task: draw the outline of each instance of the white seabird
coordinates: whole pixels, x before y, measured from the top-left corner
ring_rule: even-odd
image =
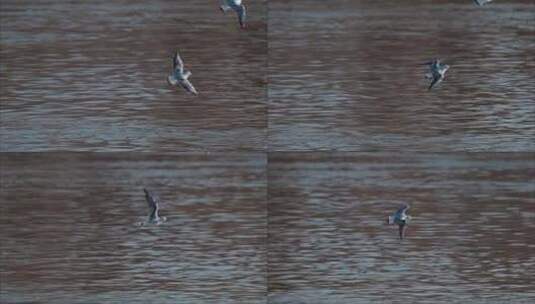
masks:
[[[398,209],[396,213],[392,216],[388,216],[388,221],[387,219],[388,224],[398,224],[399,228],[399,235],[400,239],[403,239],[405,234],[406,226],[411,219],[412,217],[406,214],[407,210],[409,210],[410,206],[408,205],[403,205],[402,207]]]
[[[479,6],[482,6],[492,1],[493,0],[473,0],[473,2]]]
[[[199,95],[195,88],[188,79],[192,74],[189,70],[185,70],[183,62],[177,50],[173,58],[173,69],[172,74],[169,75],[167,79],[169,84],[175,86],[181,85],[186,91],[195,95]]]
[[[223,4],[219,7],[223,13],[225,13],[229,10],[233,10],[237,13],[240,26],[242,29],[246,27],[245,26],[246,10],[245,5],[242,4],[242,0],[223,0]]]
[[[432,80],[428,88],[428,90],[430,90],[436,85],[443,81],[444,80],[446,71],[449,69],[449,65],[445,64],[442,64],[439,59],[435,59],[431,61],[426,63],[425,64],[429,66],[430,72],[426,74],[426,78]]]
[[[158,225],[167,220],[167,218],[165,217],[160,217],[158,213],[159,209],[159,205],[160,201],[159,197],[155,195],[146,189],[144,187],[145,197],[147,202],[150,210],[147,222],[150,223],[154,224],[158,224]]]

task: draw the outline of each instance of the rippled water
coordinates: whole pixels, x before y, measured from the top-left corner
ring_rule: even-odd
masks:
[[[279,153],[269,157],[268,285],[271,303],[532,303],[535,298],[533,290],[535,259],[535,182],[535,157],[531,154],[445,154],[412,156],[408,154],[363,154]],[[408,226],[406,239],[399,241],[397,227],[385,225],[386,217],[395,211],[403,201],[411,205],[412,222]]]
[[[140,151],[237,150],[260,150],[265,146],[266,126],[266,74],[267,54],[265,1],[251,1],[248,5],[250,26],[244,31],[240,30],[234,14],[223,15],[219,10],[217,1],[182,0],[178,1],[62,1],[58,0],[34,1],[2,0],[0,14],[0,76],[1,114],[0,137],[2,151],[41,151],[48,150],[109,151],[136,150]],[[200,94],[197,98],[167,85],[166,79],[172,67],[171,57],[176,49],[180,49],[187,68],[193,72],[191,79]]]
[[[375,150],[474,151],[530,151],[534,149],[535,125],[535,86],[533,80],[535,69],[534,41],[535,29],[535,3],[529,0],[509,1],[496,1],[483,7],[476,7],[472,1],[363,1],[343,0],[321,1],[297,0],[292,1],[274,0],[269,3],[269,147],[276,150],[306,150],[311,149],[352,151]],[[428,93],[423,63],[437,56],[451,66],[443,83]]]
[[[531,0],[497,1],[480,8],[469,1],[269,0],[248,1],[248,28],[240,31],[235,15],[218,12],[218,1],[101,1],[32,1],[0,0],[0,281],[1,303],[267,303],[292,303],[534,303],[535,234],[535,155],[523,152],[535,150],[535,54],[535,4]],[[200,95],[196,97],[166,85],[174,50],[179,49]],[[385,225],[386,217],[404,201],[410,203],[413,218],[404,241],[397,238],[397,227]],[[436,56],[451,66],[443,83],[428,93],[423,63]],[[148,217],[142,187],[155,191],[163,200],[161,215],[169,219],[163,225],[138,225]],[[312,153],[305,150],[397,151],[393,153]],[[443,153],[454,151],[505,151],[510,153]],[[122,153],[50,153],[60,150]],[[235,151],[231,153],[200,153],[200,151]],[[410,155],[411,151],[441,152]],[[16,151],[37,151],[49,153],[10,153]]]
[[[0,269],[1,303],[76,303],[265,303],[266,285],[266,206],[265,157],[261,155],[200,155],[182,154],[162,156],[147,154],[10,154],[0,153],[2,189],[0,193],[0,230],[2,258]],[[161,225],[137,226],[145,219],[148,212],[142,188],[147,187],[158,193],[162,201],[161,215],[167,217],[167,222]]]

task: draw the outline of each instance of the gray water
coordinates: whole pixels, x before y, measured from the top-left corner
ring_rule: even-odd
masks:
[[[63,1],[59,0],[37,1],[2,0],[0,16],[0,95],[1,111],[0,138],[2,151],[55,151],[59,150],[94,151],[165,151],[169,152],[199,150],[260,150],[265,146],[266,106],[266,84],[265,80],[267,59],[266,23],[266,2],[253,0],[248,6],[250,14],[248,30],[240,30],[235,14],[221,14],[216,1],[182,0],[178,1]],[[187,67],[193,74],[190,79],[200,93],[198,97],[188,95],[180,88],[172,88],[165,81],[172,68],[172,56],[178,48]]]
[[[0,237],[2,256],[0,265],[1,303],[265,303],[266,285],[266,191],[265,172],[266,158],[262,155],[200,155],[182,154],[161,156],[148,154],[116,154],[28,153],[20,154],[0,153],[2,189],[0,193]],[[148,209],[142,188],[146,187],[158,194],[162,200],[160,216],[167,216],[167,221],[159,226],[153,225],[138,226],[147,219]]]
[[[533,289],[535,261],[535,158],[533,154],[441,154],[431,155],[343,153],[332,154],[312,153],[275,153],[269,157],[268,185],[268,280],[270,303],[533,303],[535,296]],[[386,225],[386,219],[404,202],[412,205],[408,213],[414,217],[408,226],[406,239],[399,240],[397,227]]]
[[[269,148],[278,151],[329,150],[356,151],[384,150],[437,151],[532,151],[535,147],[535,87],[533,77],[535,70],[535,3],[529,0],[509,1],[497,1],[480,8],[469,0],[447,1],[363,1],[342,0],[322,1],[297,0],[289,1],[275,0],[269,2]],[[441,58],[450,68],[443,83],[428,93],[424,62],[436,57]]]

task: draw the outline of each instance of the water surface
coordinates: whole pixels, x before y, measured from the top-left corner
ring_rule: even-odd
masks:
[[[58,0],[36,1],[2,0],[0,15],[0,103],[0,138],[2,151],[55,151],[59,150],[94,151],[133,151],[261,150],[265,147],[266,125],[266,89],[265,82],[267,54],[266,27],[266,3],[262,1],[249,2],[249,28],[241,31],[234,14],[221,14],[216,1],[127,1],[123,0],[101,1],[62,1]],[[190,79],[201,94],[196,97],[185,93],[182,89],[168,86],[166,80],[172,68],[172,54],[179,49],[188,69],[193,73]]]
[[[535,85],[533,81],[535,70],[535,3],[529,0],[509,1],[497,1],[480,8],[470,0],[447,1],[354,1],[344,0],[322,1],[297,0],[293,1],[274,0],[269,3],[269,147],[273,150],[328,150],[361,151],[379,150],[444,151],[533,151],[535,132]],[[434,90],[428,92],[423,63],[437,56],[451,66],[445,81]]]
[[[301,153],[279,153],[270,156],[268,196],[268,283],[270,303],[348,303],[532,303],[535,298],[533,290],[535,259],[535,157],[531,154],[426,154],[414,156],[409,154]],[[386,219],[404,202],[410,203],[413,220],[408,226],[406,239],[399,241],[397,227],[386,225]]]
[[[265,303],[266,289],[266,204],[265,157],[259,154],[237,155],[218,155],[180,154],[161,156],[150,154],[104,154],[26,153],[22,154],[2,153],[0,157],[2,189],[0,193],[0,237],[1,247],[0,280],[2,286],[0,296],[2,303],[250,303]],[[148,208],[142,190],[145,186],[159,195],[162,201],[160,215],[168,217],[162,225],[137,225],[147,219]]]

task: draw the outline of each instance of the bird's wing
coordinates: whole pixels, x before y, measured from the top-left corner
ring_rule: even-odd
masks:
[[[183,79],[181,82],[182,87],[187,91],[190,93],[195,94],[193,95],[198,95],[198,93],[195,88],[188,79]]]
[[[441,82],[443,78],[439,75],[433,75],[433,79],[428,88],[428,90],[430,90],[436,85]]]
[[[239,23],[242,28],[245,26],[246,13],[246,9],[244,5],[239,5],[236,11],[238,15]]]
[[[406,227],[406,225],[399,225],[399,235],[400,239],[403,239],[405,235]]]
[[[224,3],[230,6],[240,6],[242,2],[242,0],[225,0]]]
[[[409,205],[405,204],[397,210],[395,214],[395,217],[401,218],[401,217],[410,207]]]
[[[151,214],[154,210],[158,209],[159,199],[158,197],[149,191],[146,191],[146,198],[148,205],[151,210]]]
[[[475,2],[478,6],[482,6],[492,1],[493,0],[474,0],[474,4]]]
[[[177,70],[182,74],[183,69],[184,65],[182,60],[180,56],[178,51],[177,50],[173,58],[173,69],[176,70]]]

